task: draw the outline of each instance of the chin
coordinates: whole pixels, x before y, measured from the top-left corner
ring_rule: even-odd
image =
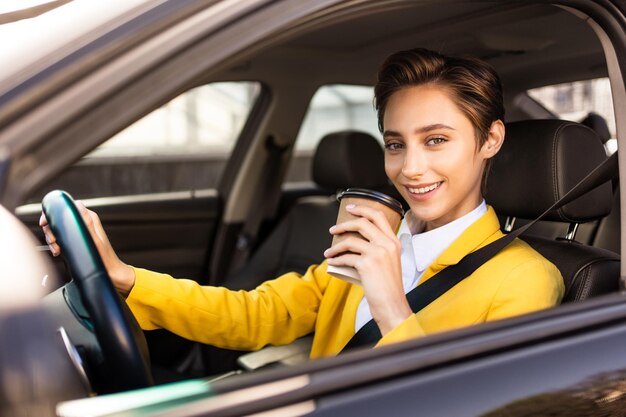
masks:
[[[423,209],[410,207],[413,214],[416,218],[425,222],[430,223],[435,222],[442,217],[443,214],[439,212],[435,212],[432,210],[425,210]]]

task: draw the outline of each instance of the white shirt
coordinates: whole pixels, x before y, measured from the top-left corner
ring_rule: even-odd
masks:
[[[405,294],[416,287],[428,266],[472,224],[487,212],[487,205],[483,199],[477,208],[463,216],[445,225],[427,232],[417,232],[424,227],[413,216],[409,210],[401,223],[397,235],[401,243],[401,264],[403,285]],[[364,296],[357,309],[355,321],[355,333],[372,318],[367,300]]]

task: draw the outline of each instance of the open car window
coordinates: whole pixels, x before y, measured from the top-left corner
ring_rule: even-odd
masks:
[[[84,157],[84,161],[109,157],[129,157],[166,156],[170,155],[187,156],[203,152],[226,155],[230,153],[259,92],[259,84],[254,82],[218,82],[194,88],[182,94],[125,129]]]
[[[57,188],[68,190],[76,198],[104,197],[195,190],[215,187],[253,106],[261,91],[260,82],[218,82],[196,87],[182,94],[147,115],[102,144],[67,170],[46,189]],[[39,201],[41,195],[36,195],[33,201]]]

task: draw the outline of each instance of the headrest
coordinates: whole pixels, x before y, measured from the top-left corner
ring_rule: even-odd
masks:
[[[314,156],[312,168],[313,172],[313,180],[320,186],[333,192],[350,187],[378,189],[389,183],[384,168],[384,155],[381,144],[372,136],[364,132],[352,131],[343,131],[326,135],[319,143]]]
[[[580,123],[584,125],[589,127],[597,133],[603,143],[607,142],[611,137],[608,125],[606,119],[594,112],[590,112]]]
[[[494,159],[491,171],[488,178],[486,199],[495,209],[498,214],[526,219],[534,219],[564,195],[584,177],[606,159],[606,153],[601,140],[593,130],[578,123],[559,120],[529,120],[507,124],[504,144]],[[610,183],[606,183],[570,203],[558,210],[550,212],[543,220],[550,220],[579,223],[605,217],[611,210],[612,188]]]

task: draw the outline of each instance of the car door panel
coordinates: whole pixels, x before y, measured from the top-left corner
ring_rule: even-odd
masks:
[[[181,192],[123,197],[115,197],[87,200],[83,201],[87,206],[98,213],[113,246],[121,259],[128,264],[198,281],[202,281],[207,251],[217,223],[219,219],[221,202],[215,190],[208,190],[200,192]],[[16,214],[43,243],[43,237],[38,225],[40,211],[38,203],[17,208]]]

